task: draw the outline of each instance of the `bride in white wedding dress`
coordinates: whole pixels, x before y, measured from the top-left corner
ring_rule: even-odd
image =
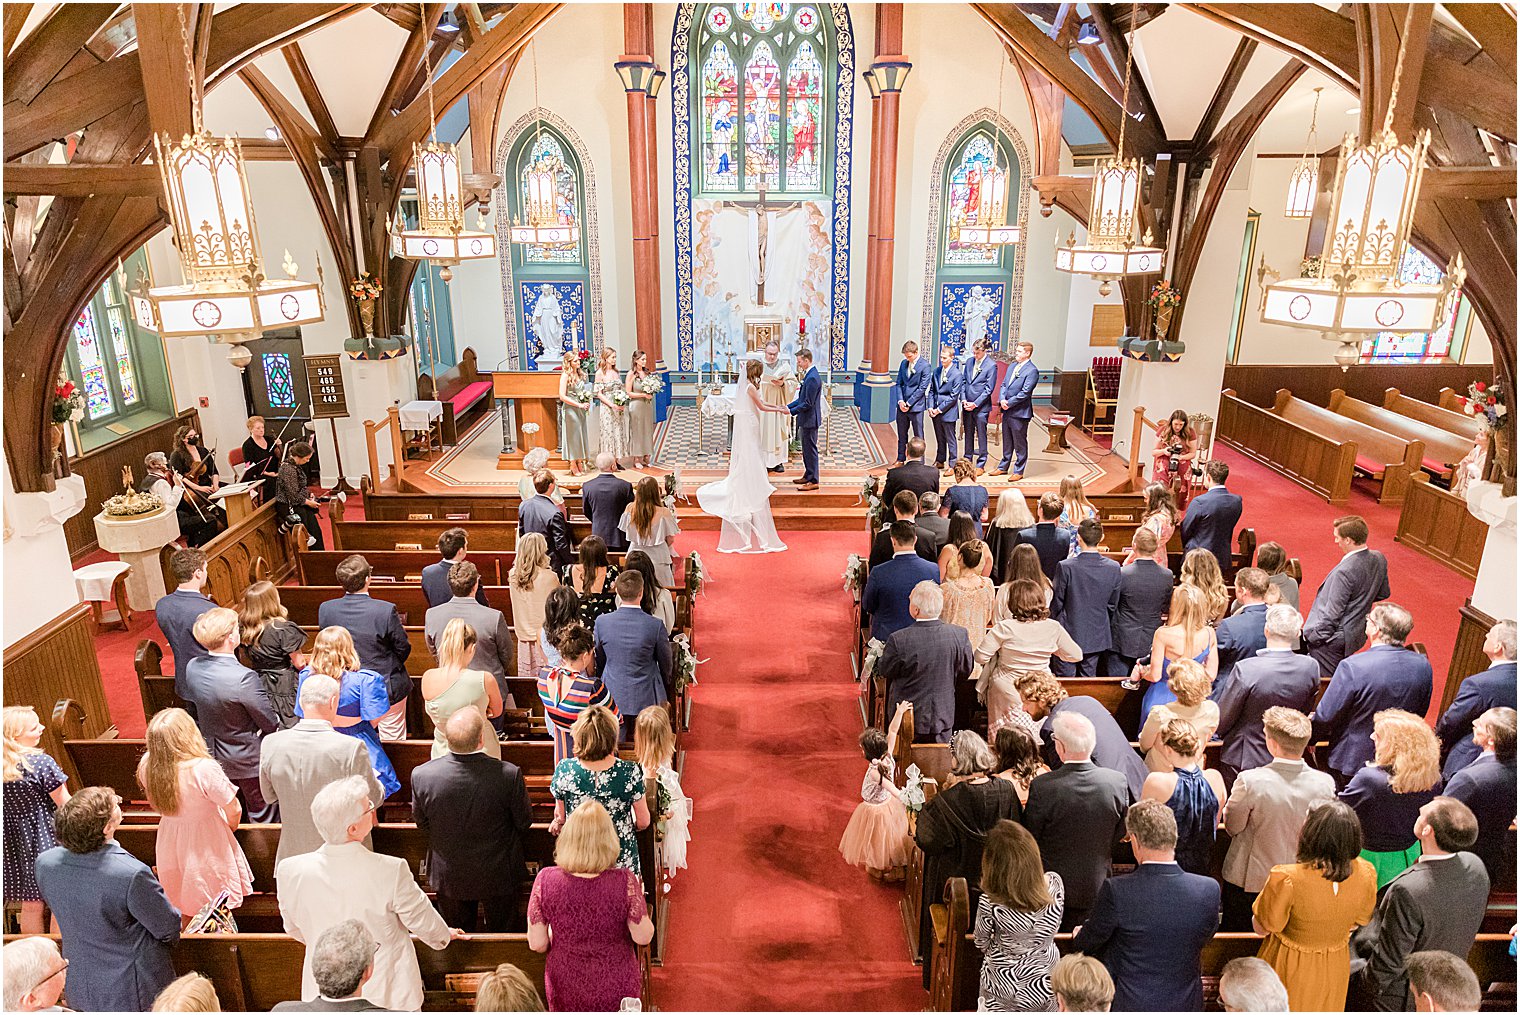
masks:
[[[723,552],[756,553],[785,551],[787,547],[777,535],[769,503],[774,490],[764,464],[760,435],[760,412],[786,413],[786,408],[765,404],[756,386],[763,372],[761,361],[753,360],[748,363],[740,381],[734,413],[732,448],[728,476],[722,480],[702,486],[696,492],[698,503],[706,513],[720,517],[722,525],[718,551]]]

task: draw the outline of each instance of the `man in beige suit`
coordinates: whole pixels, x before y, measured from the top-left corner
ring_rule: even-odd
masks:
[[[337,714],[339,684],[333,677],[313,673],[300,685],[299,702],[303,718],[294,726],[262,738],[258,779],[266,803],[281,802],[283,819],[276,860],[277,864],[290,857],[312,852],[322,845],[322,839],[311,818],[311,803],[323,788],[348,776],[363,777],[370,789],[370,799],[377,805],[383,801],[383,790],[375,777],[365,745],[357,738],[336,732],[333,724]]]
[[[450,620],[463,619],[475,632],[477,640],[471,667],[488,672],[496,678],[505,708],[516,708],[506,680],[508,673],[515,673],[513,654],[515,646],[513,635],[502,611],[482,605],[476,598],[480,583],[478,570],[472,562],[464,561],[451,566],[448,579],[453,598],[426,611],[424,629],[426,643],[436,660],[436,644]]]
[[[1329,774],[1310,768],[1302,757],[1312,733],[1312,723],[1305,714],[1283,706],[1273,706],[1263,713],[1266,746],[1274,759],[1267,765],[1241,772],[1224,808],[1223,819],[1232,840],[1223,866],[1222,931],[1250,932],[1253,902],[1264,886],[1274,865],[1293,863],[1296,857],[1299,834],[1310,810],[1336,798],[1334,780]]]
[[[379,945],[374,955],[374,975],[363,985],[362,998],[389,1011],[420,1011],[424,997],[424,987],[411,935],[438,951],[464,933],[450,928],[433,907],[404,859],[374,853],[362,844],[375,822],[375,809],[365,779],[352,775],[321,790],[312,803],[312,818],[325,843],[314,852],[293,857],[278,864],[279,902],[285,933],[305,944],[314,944],[329,927],[353,918],[360,922]],[[307,947],[302,972],[302,999],[309,1001],[320,995],[312,964],[314,948]]]

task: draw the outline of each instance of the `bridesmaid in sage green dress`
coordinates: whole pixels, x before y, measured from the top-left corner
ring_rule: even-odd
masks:
[[[578,476],[587,471],[587,465],[591,459],[589,436],[590,387],[586,382],[580,361],[573,351],[564,360],[562,364],[559,396],[563,407],[563,441],[565,457],[569,459],[571,475]]]
[[[643,391],[639,384],[649,375],[647,353],[640,349],[633,354],[625,388],[631,398],[627,411],[628,425],[628,453],[635,457],[634,467],[639,468],[649,466],[653,448],[654,432],[654,396]]]

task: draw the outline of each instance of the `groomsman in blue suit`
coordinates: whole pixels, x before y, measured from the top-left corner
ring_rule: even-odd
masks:
[[[963,384],[962,370],[956,365],[954,347],[943,343],[940,350],[940,364],[931,377],[928,410],[932,423],[936,440],[935,468],[943,470],[948,462],[953,463],[957,457],[956,421],[959,417]]]
[[[1038,382],[1039,370],[1032,362],[1033,344],[1022,340],[1014,344],[1014,361],[1006,373],[999,395],[999,404],[1002,410],[1003,454],[999,467],[991,472],[992,476],[1008,473],[1010,481],[1021,480],[1027,466],[1028,452],[1028,427],[1033,415],[1033,394]]]
[[[802,451],[804,471],[803,477],[792,481],[805,491],[818,489],[820,472],[818,446],[818,431],[821,425],[821,400],[822,384],[818,373],[813,364],[813,353],[806,348],[797,353],[798,368],[804,372],[797,398],[788,405],[789,412],[797,418],[797,432]]]
[[[992,395],[996,382],[996,365],[988,356],[989,343],[984,339],[978,339],[973,345],[973,360],[963,367],[964,385],[962,399],[964,437],[966,457],[972,458],[979,473],[985,469],[988,459],[988,422],[992,406]]]
[[[928,405],[928,392],[931,373],[927,363],[920,361],[918,344],[911,340],[904,343],[902,350],[904,358],[897,372],[898,397],[896,419],[898,437],[897,458],[894,465],[902,465],[906,458],[906,451],[910,425],[914,436],[923,438],[923,415]]]

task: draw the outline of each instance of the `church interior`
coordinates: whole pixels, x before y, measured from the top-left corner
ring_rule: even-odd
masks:
[[[1359,948],[1410,905],[1422,855],[1470,857],[1488,886],[1466,931],[1425,931],[1405,952],[1456,954],[1475,1010],[1515,1010],[1515,896],[1516,340],[1517,9],[1498,3],[8,3],[3,4],[5,1008],[146,1011],[160,990],[209,993],[213,1011],[288,1009],[624,1010],[1238,1010],[1246,976],[1275,970],[1296,1010],[1408,1009],[1432,998],[1416,961],[1377,986]],[[1376,906],[1335,941],[1323,1004],[1281,949],[1307,947],[1263,916],[1276,883],[1245,885],[1242,784],[1281,753],[1265,698],[1247,720],[1262,760],[1240,765],[1228,728],[1252,665],[1275,651],[1310,667],[1297,755],[1361,821],[1359,865],[1378,869]],[[360,736],[385,791],[360,820],[366,860],[405,860],[399,891],[426,913],[341,902],[375,885],[326,886],[378,949],[345,1000],[311,971],[320,944],[294,898],[290,795],[269,796],[270,739],[307,726],[305,679],[330,661],[338,718],[363,673],[402,690],[322,730]],[[1190,776],[1213,801],[1198,879],[1225,899],[1182,962],[1181,995],[1137,973],[1118,936],[1096,944],[1098,914],[1155,861],[1139,829],[1147,799],[1176,815]],[[454,757],[454,680],[480,679],[484,748],[526,791],[506,873],[459,935],[446,877],[473,825],[427,821],[424,769]],[[602,759],[640,775],[627,821],[582,793],[631,850],[628,929],[603,957],[548,906],[587,814],[564,780],[590,772],[595,705],[560,698],[572,676],[622,721]],[[80,801],[103,799],[104,851],[139,870],[185,925],[103,941],[102,903],[46,867],[79,862]],[[1059,771],[1136,768],[1081,921],[1051,809]],[[652,752],[612,629],[638,576],[646,613],[666,613],[653,683],[670,747]],[[740,553],[707,492],[745,474],[767,481],[774,553]],[[200,818],[145,774],[171,749],[220,763]],[[278,723],[229,719],[230,690],[190,692],[197,662],[227,658]],[[1413,713],[1442,773],[1416,789],[1385,725]],[[1067,900],[1034,946],[1005,939],[1048,910],[1011,901],[1014,835],[1036,864],[1019,897]],[[383,603],[390,676],[363,627],[334,608],[360,596]],[[958,636],[952,663],[914,656],[906,637],[941,618]],[[1005,811],[975,829],[951,803],[1010,783]],[[1213,684],[1193,711],[1150,702],[1195,669]],[[1159,607],[1127,614],[1137,560],[1165,578]],[[1085,560],[1113,585],[1096,627],[1081,620]],[[1478,837],[1438,855],[1436,826],[1457,807]],[[843,853],[868,818],[884,843],[880,863]],[[1301,813],[1265,870],[1305,860]],[[184,851],[193,834],[231,857],[217,875]],[[317,806],[305,816],[310,857],[335,848]],[[1362,765],[1382,773],[1383,811],[1359,803]],[[438,612],[474,598],[495,621],[463,623]],[[1030,742],[1027,773],[1000,754],[1007,731]],[[294,630],[272,671],[258,633]],[[1041,623],[1078,650],[1024,644]],[[1407,667],[1425,674],[1415,698],[1391,690]],[[1363,726],[1326,717],[1357,694]],[[491,1009],[519,979],[527,1007]],[[469,669],[443,625],[468,631]],[[1092,1005],[1062,989],[1094,976]],[[1059,701],[1096,710],[1062,726]],[[1123,759],[1099,759],[1110,726]]]

